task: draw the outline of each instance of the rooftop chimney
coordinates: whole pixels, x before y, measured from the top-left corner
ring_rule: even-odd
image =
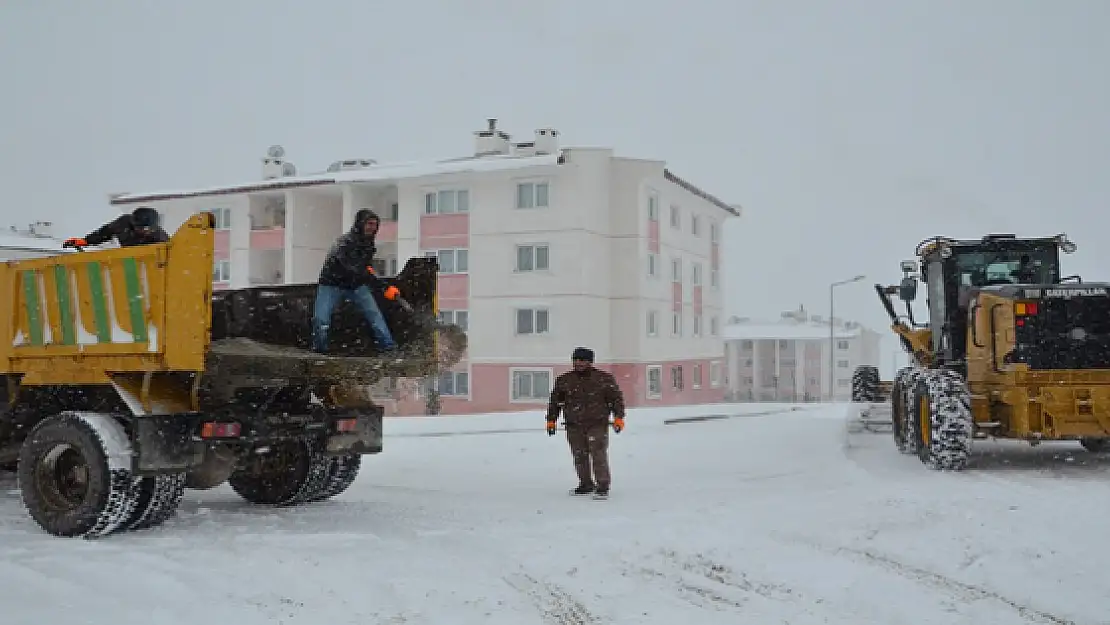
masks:
[[[496,128],[497,118],[487,118],[488,129],[474,132],[475,138],[475,156],[500,155],[509,155],[512,145],[510,135]]]

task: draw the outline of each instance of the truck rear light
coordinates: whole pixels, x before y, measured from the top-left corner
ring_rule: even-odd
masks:
[[[1014,311],[1017,316],[1038,315],[1038,302],[1018,302],[1014,304]]]
[[[350,418],[348,419],[341,419],[336,421],[336,430],[339,432],[351,432],[357,430],[358,421],[354,418]]]
[[[232,422],[204,422],[200,429],[200,438],[232,438],[239,437],[241,433],[241,428],[240,424]]]

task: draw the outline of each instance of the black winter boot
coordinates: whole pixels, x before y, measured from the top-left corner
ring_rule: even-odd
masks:
[[[571,491],[571,495],[586,495],[595,492],[595,486],[591,484],[580,484],[579,486]]]

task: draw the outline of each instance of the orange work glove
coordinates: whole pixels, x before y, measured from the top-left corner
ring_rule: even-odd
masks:
[[[84,238],[74,237],[65,240],[63,244],[63,248],[69,248],[86,247],[88,246],[87,242]]]
[[[549,436],[555,435],[557,431],[557,421],[548,420],[546,425],[546,429]]]
[[[384,295],[386,299],[391,300],[395,300],[400,294],[400,290],[395,286],[388,286],[384,291]]]
[[[619,416],[614,419],[612,426],[615,433],[620,433],[624,428],[624,418]]]

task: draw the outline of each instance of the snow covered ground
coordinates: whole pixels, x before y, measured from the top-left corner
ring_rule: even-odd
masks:
[[[0,621],[3,625],[80,624],[471,624],[817,624],[1110,624],[1110,484],[1110,458],[1092,456],[1076,445],[982,444],[966,473],[936,473],[895,450],[889,434],[849,433],[846,405],[779,406],[763,404],[632,411],[626,432],[612,437],[613,496],[605,502],[567,496],[575,481],[565,438],[544,435],[540,413],[389,421],[384,454],[366,460],[361,477],[348,492],[332,501],[284,511],[248,506],[227,489],[188,493],[179,515],[161,528],[90,541],[47,538],[24,516],[12,476],[0,477]],[[737,415],[724,419],[665,423],[669,418],[700,414]]]

